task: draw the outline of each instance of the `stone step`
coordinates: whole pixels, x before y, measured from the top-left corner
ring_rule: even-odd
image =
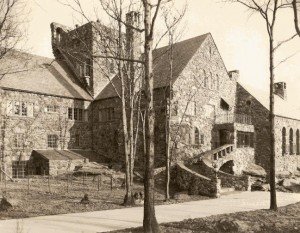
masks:
[[[235,191],[235,188],[232,188],[222,187],[220,191],[220,193],[224,193],[233,192]]]

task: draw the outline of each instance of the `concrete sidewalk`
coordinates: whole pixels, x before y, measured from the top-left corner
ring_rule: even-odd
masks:
[[[20,233],[16,231],[18,223],[23,230],[22,233],[93,233],[109,231],[133,227],[141,226],[143,218],[143,207],[137,207],[133,208],[129,208],[82,213],[59,215],[38,217],[19,220],[4,220],[0,221],[0,233]],[[214,199],[190,202],[178,204],[156,206],[156,212],[157,218],[160,223],[166,222],[179,221],[190,218],[197,218],[220,214],[269,208],[269,192],[243,192],[223,196],[219,199]],[[284,206],[290,204],[295,203],[300,201],[300,194],[290,193],[277,193],[278,206]]]

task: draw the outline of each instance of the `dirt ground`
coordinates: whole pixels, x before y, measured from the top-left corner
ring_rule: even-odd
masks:
[[[180,222],[161,224],[161,233],[210,233],[233,232],[239,232],[248,233],[252,232],[269,233],[300,233],[300,201],[298,203],[279,208],[278,212],[267,210],[263,210],[244,212],[240,212],[232,214],[226,214],[213,216],[205,218],[194,219],[190,219]],[[119,231],[114,231],[114,233],[141,233],[143,232],[141,228],[134,229],[130,229]]]
[[[6,196],[8,201],[12,203],[13,208],[7,211],[0,211],[0,220],[7,219],[50,215],[71,213],[86,212],[121,208],[125,207],[122,205],[125,192],[123,185],[123,180],[113,180],[113,187],[111,190],[111,181],[110,177],[103,177],[101,182],[99,178],[99,191],[98,188],[98,179],[93,180],[92,176],[85,177],[83,182],[83,176],[75,177],[73,179],[59,178],[52,178],[48,181],[48,177],[39,177],[30,177],[28,190],[28,179],[21,179],[16,182],[6,182],[6,189],[4,182],[0,182],[0,195]],[[206,199],[208,197],[194,196],[188,196],[184,199],[165,203],[163,189],[158,189],[156,193],[156,204],[165,204]],[[134,192],[143,192],[143,187],[141,183],[135,183]],[[90,204],[81,204],[80,202],[84,195],[87,194],[91,202]],[[49,190],[49,182],[50,184],[50,193]]]

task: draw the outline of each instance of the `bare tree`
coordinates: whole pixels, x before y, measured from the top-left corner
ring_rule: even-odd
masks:
[[[121,102],[122,114],[122,131],[124,144],[125,166],[126,181],[125,182],[126,192],[124,200],[124,205],[133,205],[133,199],[132,191],[133,187],[133,179],[134,163],[136,155],[139,119],[140,115],[135,113],[138,112],[141,96],[141,86],[142,62],[140,54],[137,50],[139,46],[135,44],[133,37],[137,38],[142,36],[137,35],[143,31],[139,27],[139,14],[132,11],[134,5],[132,1],[127,6],[125,0],[99,0],[99,3],[106,16],[109,16],[111,22],[109,27],[93,23],[83,9],[82,5],[80,0],[59,1],[71,8],[80,15],[93,26],[95,33],[93,40],[97,50],[91,51],[89,46],[78,32],[76,36],[80,41],[84,48],[82,53],[88,57],[93,59],[97,64],[96,69],[105,77],[113,88]],[[78,55],[78,51],[63,49],[64,53],[76,59]],[[124,32],[125,30],[127,35],[131,35],[132,39],[125,37]],[[132,14],[125,14],[129,12],[130,10]],[[98,52],[103,51],[104,46],[105,52]]]
[[[7,53],[16,48],[16,46],[24,40],[25,33],[22,20],[22,16],[25,12],[24,13],[25,2],[22,0],[1,0],[0,3],[0,59],[2,59]]]
[[[295,29],[299,37],[300,37],[300,31],[299,20],[300,2],[297,0],[293,0],[292,3],[293,10],[294,16],[294,21]]]
[[[165,199],[167,202],[170,198],[170,185],[171,153],[171,131],[170,133],[171,126],[170,124],[172,108],[172,90],[173,82],[172,84],[173,76],[173,66],[174,52],[173,54],[174,44],[182,36],[182,31],[179,31],[178,28],[179,23],[181,22],[185,14],[187,7],[186,3],[184,7],[180,12],[174,9],[174,5],[170,6],[169,7],[169,3],[167,8],[163,8],[163,14],[164,22],[166,27],[166,31],[168,38],[168,52],[169,74],[169,78],[168,76],[169,81],[168,85],[165,89],[166,111],[165,134],[166,132],[166,157],[165,161],[166,165],[165,176]]]
[[[290,4],[288,1],[272,0],[263,1],[253,0],[232,0],[229,2],[235,2],[240,4],[244,6],[253,12],[258,13],[260,17],[264,20],[268,35],[269,41],[269,63],[270,85],[270,90],[269,95],[270,103],[269,107],[270,141],[270,152],[271,150],[270,159],[269,173],[270,177],[270,210],[277,210],[276,188],[275,175],[275,157],[276,153],[275,148],[275,133],[274,110],[274,91],[275,69],[277,66],[274,62],[275,53],[282,45],[296,37],[296,35],[294,35],[285,40],[281,41],[276,44],[275,39],[275,26],[278,19],[279,11],[285,8]]]

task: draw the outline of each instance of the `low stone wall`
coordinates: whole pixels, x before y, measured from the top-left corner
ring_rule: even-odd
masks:
[[[222,187],[233,187],[237,190],[242,190],[246,191],[247,190],[251,190],[251,184],[249,176],[245,175],[233,175],[219,171],[218,172],[218,177],[221,181]],[[189,168],[198,174],[202,174],[210,179],[215,179],[215,171],[214,169],[209,167],[203,162],[199,162],[199,163],[191,165],[189,165]]]
[[[230,188],[234,186],[235,190],[244,191],[251,191],[251,181],[250,176],[243,175],[239,176],[236,176],[229,174],[221,172],[218,172],[218,177],[221,181],[222,185],[222,187]]]
[[[208,178],[197,173],[184,166],[183,164],[178,164],[173,167],[171,177],[171,181],[176,188],[180,191],[188,191],[189,196],[190,195],[200,195],[212,197],[219,197],[220,193],[220,189],[221,187],[220,182],[213,179]]]
[[[74,170],[76,166],[82,165],[84,163],[84,159],[80,160],[80,159],[76,160],[53,160],[49,161],[49,175],[55,175],[62,174],[67,172],[72,171]]]

